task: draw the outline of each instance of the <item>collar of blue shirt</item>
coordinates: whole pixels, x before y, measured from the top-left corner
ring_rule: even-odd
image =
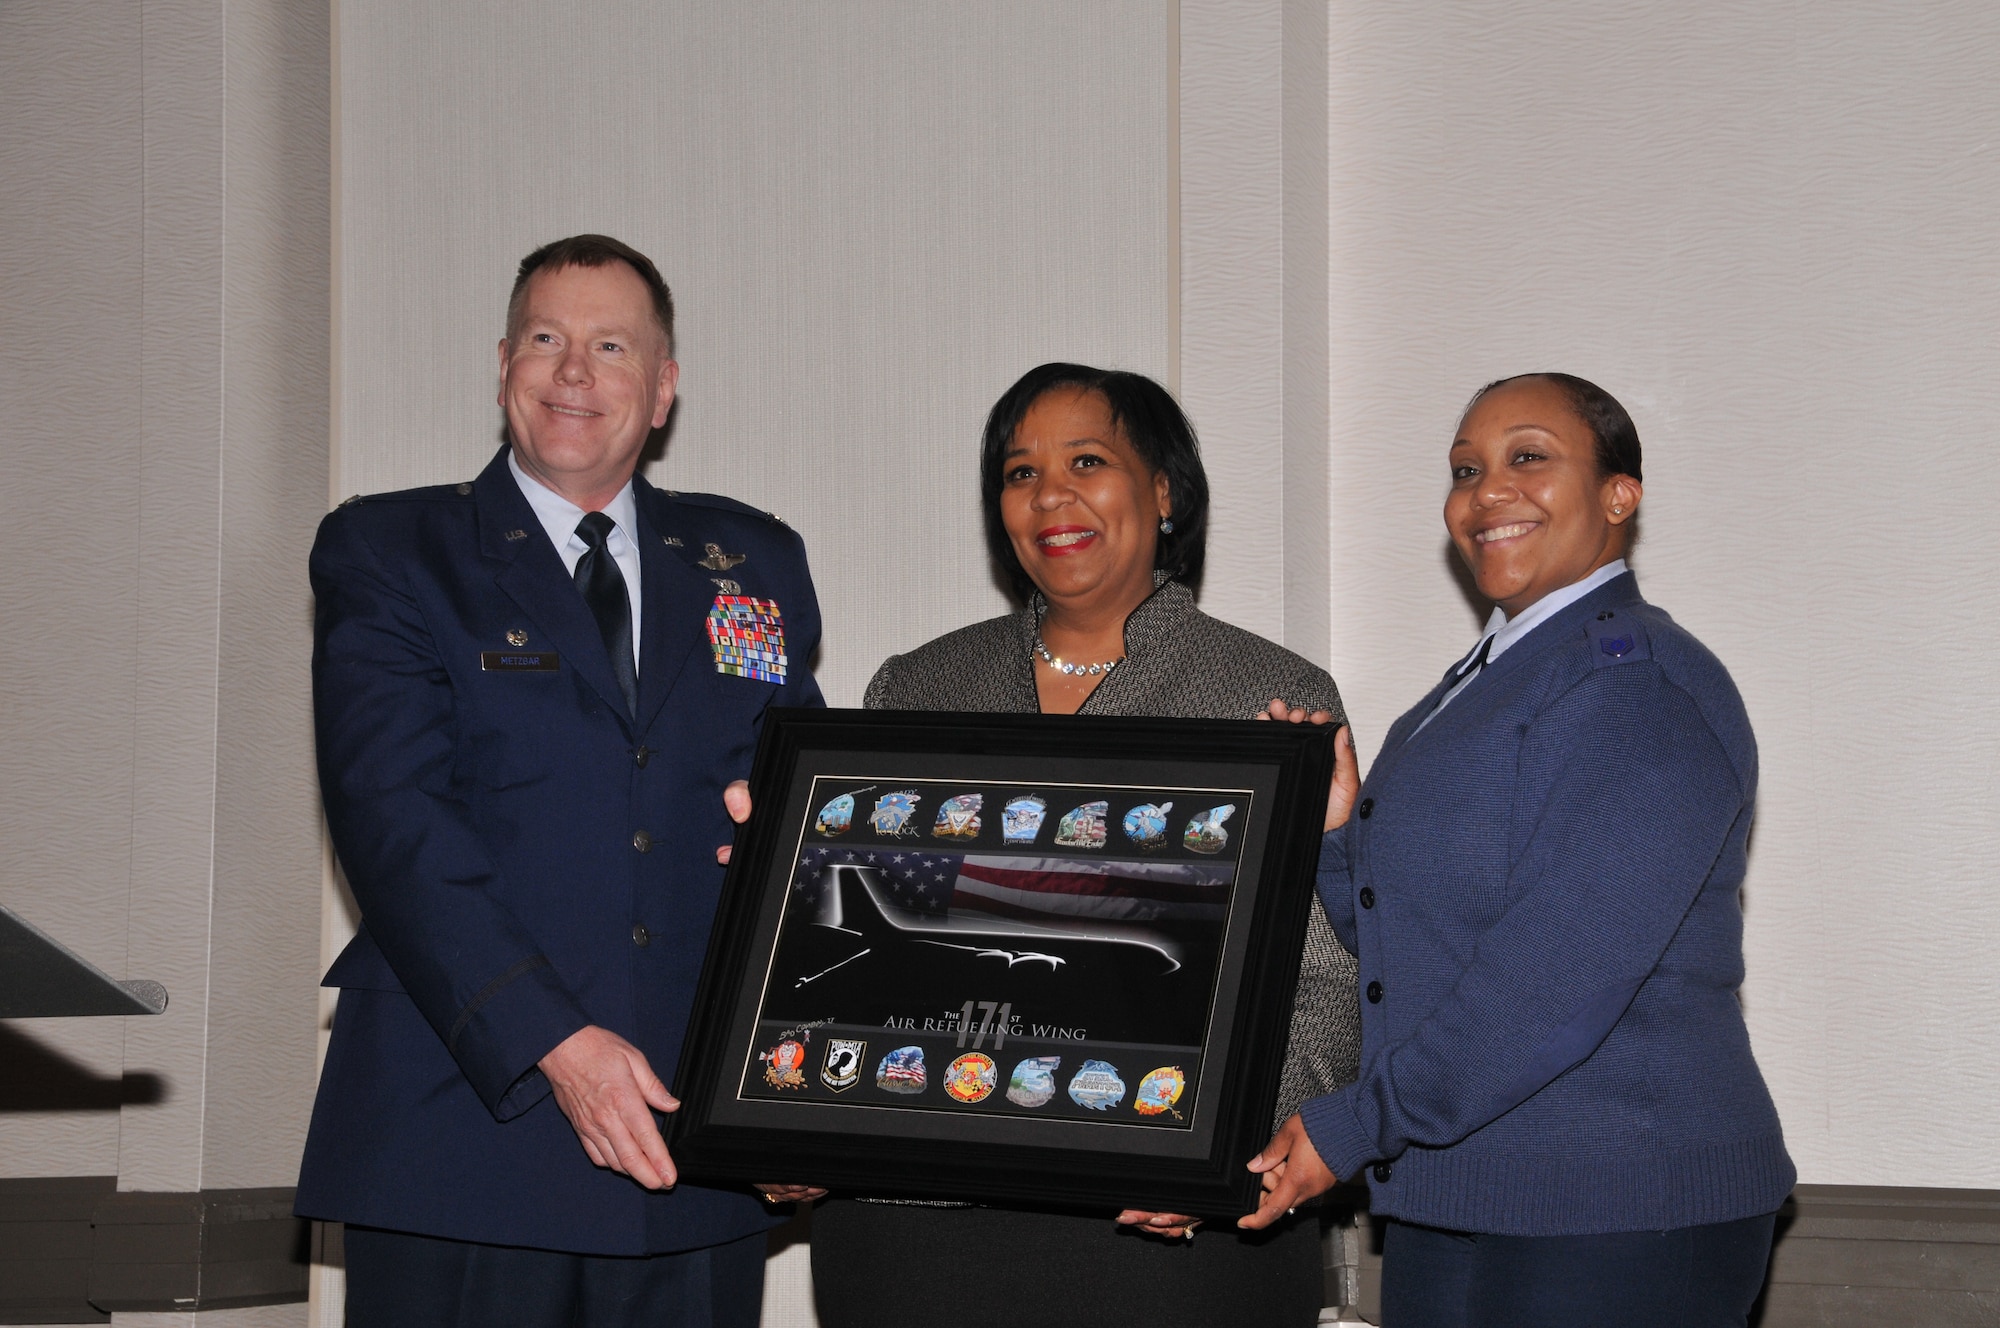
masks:
[[[507,464],[520,489],[562,559],[567,572],[574,577],[576,565],[589,547],[575,533],[585,511],[524,472],[510,447]],[[635,629],[632,634],[636,667],[640,647],[641,563],[636,537],[636,499],[630,479],[603,510],[615,525],[605,545],[624,577]]]
[[[1481,669],[1472,671],[1448,692],[1412,734],[1419,731],[1477,678],[1484,667],[1492,664],[1508,649],[1561,610],[1628,570],[1625,560],[1620,557],[1605,565],[1578,581],[1546,595],[1512,619],[1496,604],[1479,640],[1463,659],[1459,667],[1473,659],[1484,643],[1491,639]]]

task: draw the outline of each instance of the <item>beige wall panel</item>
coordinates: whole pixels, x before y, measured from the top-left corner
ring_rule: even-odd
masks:
[[[1081,6],[619,4],[557,8],[518,2],[421,6],[348,0],[340,8],[339,388],[336,475],[344,492],[464,479],[486,462],[499,438],[494,352],[513,264],[536,243],[585,229],[617,233],[653,255],[677,292],[683,387],[667,455],[648,475],[673,487],[720,491],[780,513],[807,539],[829,629],[818,672],[832,703],[852,705],[883,656],[1004,608],[981,551],[974,465],[979,427],[994,397],[1030,365],[1070,357],[1166,375],[1170,9],[1138,0]]]
[[[1984,474],[2000,389],[1999,91],[1990,76],[2000,12],[1971,0],[1919,5],[1391,4],[1342,0],[1332,7],[1332,393],[1335,513],[1334,668],[1369,751],[1387,725],[1475,635],[1478,619],[1452,576],[1439,517],[1450,428],[1473,388],[1505,373],[1555,366],[1598,380],[1632,408],[1648,450],[1644,533],[1635,561],[1647,593],[1703,638],[1733,670],[1757,727],[1765,767],[1747,891],[1748,1018],[1806,1182],[1978,1187],[2000,1184],[2000,974],[1990,951],[2000,930],[1999,704],[1992,683],[2000,648],[1999,529],[1986,512]]]
[[[123,1112],[119,1169],[121,1189],[190,1190],[201,1187],[202,1117],[209,997],[209,914],[216,765],[214,680],[218,646],[218,497],[221,483],[222,377],[225,26],[222,6],[177,0],[142,0],[141,9],[146,147],[143,341],[138,580],[142,624],[149,628],[135,673],[135,774],[128,946],[173,998],[164,1016],[127,1022],[127,1066],[156,1074],[165,1082],[163,1101]]]
[[[1283,0],[1182,0],[1180,11],[1181,393],[1201,439],[1211,488],[1211,530],[1201,603],[1205,611],[1276,639],[1285,640],[1286,593],[1283,477],[1285,473],[1284,167]]]
[[[221,504],[221,584],[212,944],[213,966],[203,1187],[220,1188],[293,1185],[313,1093],[322,851],[310,708],[311,601],[304,562],[326,498],[328,457],[329,17],[325,8],[279,0],[229,0],[224,409]]]
[[[142,956],[128,969],[123,919],[130,865],[132,777],[140,430],[141,113],[136,6],[74,1],[0,7],[0,178],[14,184],[0,190],[0,301],[13,334],[0,363],[0,438],[9,477],[0,492],[0,721],[7,755],[0,765],[0,900],[114,975],[152,976]],[[122,1020],[12,1020],[0,1025],[0,1176],[109,1175],[116,1169]]]

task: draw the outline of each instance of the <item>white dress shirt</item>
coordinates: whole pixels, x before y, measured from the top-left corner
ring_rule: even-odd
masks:
[[[1411,734],[1418,732],[1470,685],[1511,646],[1559,611],[1628,570],[1625,560],[1621,558],[1606,564],[1579,581],[1545,595],[1511,620],[1502,608],[1495,605],[1480,639],[1464,658],[1467,662],[1478,653],[1481,644],[1491,638],[1484,666],[1453,686]]]
[[[524,472],[510,448],[508,458],[509,467],[522,492],[561,557],[569,574],[574,577],[576,565],[590,547],[575,533],[585,511]],[[641,636],[641,566],[636,540],[636,501],[630,480],[602,510],[615,524],[605,544],[623,576],[631,612],[634,672],[638,671]]]

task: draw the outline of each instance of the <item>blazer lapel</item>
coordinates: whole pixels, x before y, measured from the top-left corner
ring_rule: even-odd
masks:
[[[662,497],[644,479],[634,478],[642,584],[642,613],[638,732],[646,733],[678,680],[707,638],[707,613],[718,590],[700,571],[668,553],[654,512]]]
[[[483,555],[500,563],[495,582],[517,605],[565,661],[603,698],[613,713],[626,718],[625,703],[597,624],[507,465],[505,448],[474,483]],[[522,537],[508,539],[508,532],[526,532]]]

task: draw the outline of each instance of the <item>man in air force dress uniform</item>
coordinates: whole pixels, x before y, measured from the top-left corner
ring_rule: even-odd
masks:
[[[499,355],[509,443],[473,482],[348,501],[324,519],[310,564],[316,600],[315,698],[320,778],[333,841],[363,915],[360,933],[324,978],[342,991],[297,1191],[301,1214],[346,1222],[350,1325],[755,1324],[769,1211],[754,1192],[680,1185],[654,1115],[677,1106],[669,1092],[722,878],[716,851],[731,835],[724,787],[746,776],[765,707],[822,703],[807,666],[821,627],[801,541],[778,520],[722,497],[661,492],[633,474],[645,439],[666,420],[676,387],[671,299],[651,261],[613,239],[585,235],[544,247],[522,262]]]

